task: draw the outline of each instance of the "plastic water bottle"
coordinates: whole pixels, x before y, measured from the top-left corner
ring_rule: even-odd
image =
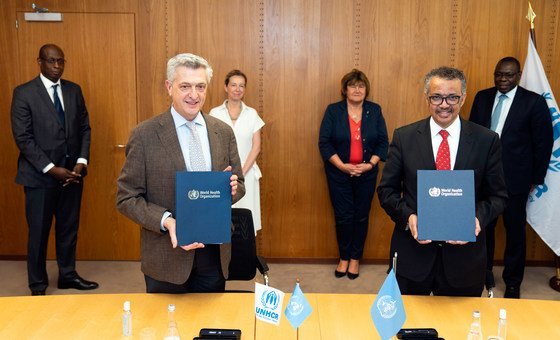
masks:
[[[468,333],[467,340],[483,340],[483,336],[481,324],[480,319],[480,312],[478,311],[473,311],[472,317],[473,316],[472,322]]]
[[[168,328],[165,338],[164,336],[164,340],[180,340],[180,337],[175,318],[175,305],[173,304],[169,304],[168,307]]]
[[[504,309],[500,309],[499,313],[498,330],[498,338],[501,340],[506,340],[507,332],[506,312],[506,310]]]
[[[130,301],[125,301],[123,305],[122,324],[122,330],[123,336],[128,337],[132,336],[132,316],[130,304]]]

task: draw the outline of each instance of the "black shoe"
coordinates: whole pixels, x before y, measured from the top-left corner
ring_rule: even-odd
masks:
[[[345,272],[340,272],[336,270],[335,269],[334,274],[336,278],[341,278],[345,276],[346,276],[347,273]]]
[[[31,293],[32,296],[41,296],[46,294],[46,291],[44,290],[32,290]]]
[[[347,275],[350,280],[353,280],[359,277],[359,273],[354,273],[348,272]]]
[[[77,277],[71,280],[67,280],[61,281],[59,279],[58,285],[58,289],[71,289],[86,290],[90,290],[98,288],[98,283],[90,281],[88,281],[78,276]]]
[[[504,298],[508,298],[519,299],[520,297],[520,288],[516,286],[507,286],[504,294]]]
[[[487,290],[493,289],[495,286],[495,281],[494,276],[492,270],[486,270],[485,286]]]

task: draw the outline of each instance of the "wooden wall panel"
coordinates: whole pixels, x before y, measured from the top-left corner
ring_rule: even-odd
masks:
[[[168,106],[168,95],[164,85],[167,59],[167,33],[168,27],[166,19],[168,7],[167,1],[155,0],[142,0],[138,2],[138,7],[136,27],[136,59],[137,63],[136,68],[138,83],[137,89],[138,117],[138,122],[144,121],[158,113],[163,112]]]
[[[248,85],[245,96],[246,102],[249,106],[258,108],[259,98],[259,89],[258,85],[259,75],[259,43],[260,39],[259,10],[261,5],[259,1],[248,1],[238,0],[230,1],[178,0],[169,2],[167,16],[169,21],[168,40],[168,58],[180,53],[192,53],[205,57],[212,67],[214,72],[204,107],[205,112],[216,106],[220,105],[225,99],[224,81],[226,73],[235,68],[242,70],[248,78]]]
[[[423,96],[423,76],[432,68],[449,63],[449,50],[441,47],[441,42],[450,41],[451,30],[441,30],[440,26],[451,27],[450,7],[449,1],[436,6],[433,2],[409,1],[405,5],[400,2],[389,1],[363,2],[360,6],[361,34],[356,37],[359,45],[359,66],[369,77],[372,87],[370,98],[382,106],[390,138],[394,129],[427,116],[428,112]],[[370,216],[370,227],[365,250],[365,257],[375,259],[388,259],[390,239],[394,224],[380,206],[376,194]]]
[[[15,25],[16,19],[15,2],[5,2],[0,7],[0,46],[3,46],[0,64],[0,73],[4,76],[0,84],[0,130],[0,189],[0,235],[0,254],[25,254],[26,234],[27,229],[24,215],[23,196],[23,190],[14,181],[17,168],[18,151],[13,140],[10,115],[11,100],[13,89],[19,84],[18,65],[18,55],[16,45]]]
[[[461,115],[467,119],[475,92],[493,85],[492,73],[497,59],[511,54],[524,62],[529,24],[525,19],[527,4],[525,0],[464,0],[404,1],[332,0],[208,0],[81,0],[77,1],[43,0],[40,6],[72,12],[96,11],[135,14],[137,93],[138,122],[167,109],[170,101],[163,86],[167,59],[179,52],[190,52],[204,56],[215,69],[205,108],[205,112],[224,101],[223,78],[230,69],[239,68],[248,75],[247,104],[257,109],[267,124],[263,129],[263,149],[259,160],[264,176],[261,182],[263,225],[259,238],[259,251],[266,257],[332,259],[338,257],[334,229],[334,219],[317,144],[319,125],[327,105],[340,99],[340,78],[354,66],[366,72],[372,84],[370,99],[382,105],[390,136],[395,128],[425,117],[428,113],[423,98],[423,75],[433,67],[449,65],[464,69],[468,80],[468,96]],[[9,128],[9,101],[1,101],[0,166],[2,186],[0,220],[20,221],[20,227],[3,225],[0,235],[0,255],[24,254],[23,196],[19,187],[13,183],[17,154]],[[558,44],[560,28],[560,0],[536,0],[531,3],[537,15],[536,27],[538,48],[556,97],[560,97],[560,48]],[[19,63],[13,25],[16,10],[26,10],[31,5],[25,0],[11,0],[3,2],[0,40],[4,46],[10,46],[0,64],[6,80],[0,84],[0,95],[10,99],[12,88],[23,81],[11,63]],[[387,260],[392,224],[375,197],[364,258],[371,260]],[[551,261],[552,253],[530,229],[528,239],[528,259],[534,261]],[[503,244],[503,229],[499,227],[497,259],[501,259]]]
[[[327,104],[340,100],[340,78],[353,68],[353,7],[350,1],[302,1],[267,1],[265,17],[265,111],[268,124],[264,131],[265,143],[262,156],[265,161],[263,169],[264,206],[263,215],[263,253],[267,256],[320,258],[337,256],[334,226],[334,218],[328,195],[322,161],[317,147],[319,126]]]

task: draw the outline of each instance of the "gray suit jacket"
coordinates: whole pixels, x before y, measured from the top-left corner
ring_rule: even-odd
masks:
[[[20,151],[16,181],[19,184],[32,187],[54,187],[58,185],[57,179],[50,175],[41,172],[51,162],[60,167],[64,167],[66,163],[66,155],[69,155],[68,164],[75,164],[78,158],[84,158],[89,160],[91,133],[88,114],[80,86],[72,82],[61,79],[61,87],[63,95],[65,114],[65,127],[61,123],[58,114],[50,97],[40,78],[36,77],[32,80],[15,88],[13,94],[11,113],[12,132],[16,143]]]
[[[184,250],[179,247],[173,249],[168,235],[160,231],[160,223],[165,211],[170,211],[175,217],[175,177],[177,171],[187,171],[172,116],[169,110],[168,111],[141,123],[133,130],[126,148],[126,160],[118,180],[117,206],[118,210],[141,226],[141,266],[143,273],[157,280],[178,284],[186,282],[192,269],[194,252]],[[245,192],[243,175],[235,138],[233,131],[228,125],[215,118],[204,114],[208,132],[213,171],[223,171],[227,166],[232,165],[232,172],[239,177],[237,192],[233,199],[233,203],[242,198]],[[220,245],[221,263],[224,275],[227,279],[231,248],[229,244]]]

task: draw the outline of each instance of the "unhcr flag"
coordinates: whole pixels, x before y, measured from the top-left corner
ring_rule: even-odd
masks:
[[[554,134],[554,141],[551,159],[549,165],[544,184],[536,186],[534,190],[530,193],[527,208],[527,219],[529,223],[546,244],[553,250],[556,255],[560,256],[560,234],[558,231],[558,215],[557,210],[560,205],[560,113],[542,64],[532,39],[529,36],[528,47],[528,52],[520,82],[520,86],[542,95],[546,100],[551,115]]]
[[[371,317],[379,334],[382,339],[389,339],[396,334],[397,334],[403,325],[406,319],[406,315],[399,287],[393,269],[391,269],[376,298],[370,310]]]
[[[265,322],[273,324],[277,326],[280,324],[282,304],[283,306],[284,293],[277,289],[255,282],[255,314],[256,318]]]
[[[290,299],[284,312],[288,321],[289,321],[293,328],[297,329],[312,312],[312,308],[308,301],[304,295],[300,288],[299,283],[296,283],[293,293]]]

